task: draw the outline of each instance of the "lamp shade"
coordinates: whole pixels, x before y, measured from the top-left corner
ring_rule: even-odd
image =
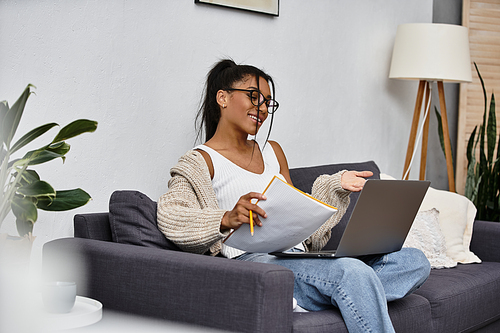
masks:
[[[468,28],[457,25],[424,23],[400,24],[396,34],[389,77],[399,79],[413,79],[435,81],[460,82],[472,82],[468,32]]]

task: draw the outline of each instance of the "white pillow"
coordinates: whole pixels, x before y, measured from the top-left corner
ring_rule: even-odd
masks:
[[[421,205],[419,211],[424,211],[436,208],[439,212],[439,224],[446,241],[447,255],[457,262],[465,264],[468,263],[480,263],[481,261],[474,253],[469,250],[472,236],[473,225],[476,213],[476,208],[471,201],[464,196],[453,192],[438,190],[430,187],[427,192]],[[380,179],[395,179],[385,174],[381,174]]]
[[[454,267],[458,264],[453,259],[447,256],[446,242],[444,236],[441,231],[439,223],[439,211],[434,208],[427,211],[422,211],[418,213],[403,246],[420,249],[425,255],[429,261],[432,268],[449,268]]]
[[[448,256],[460,263],[480,263],[481,261],[474,253],[469,250],[472,236],[473,225],[477,209],[469,199],[457,193],[429,188],[420,208],[421,211],[435,208],[440,211],[439,218],[440,226],[446,240],[447,250]]]

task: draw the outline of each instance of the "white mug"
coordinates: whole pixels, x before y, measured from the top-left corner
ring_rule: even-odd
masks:
[[[66,282],[58,281],[56,282],[49,282],[44,284],[42,291],[42,296],[43,302],[47,311],[53,313],[69,313],[74,306],[76,298],[76,282]]]

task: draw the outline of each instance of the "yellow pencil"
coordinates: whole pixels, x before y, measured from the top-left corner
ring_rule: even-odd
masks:
[[[251,234],[253,237],[254,233],[253,220],[253,215],[252,210],[249,211],[250,223],[250,228]]]

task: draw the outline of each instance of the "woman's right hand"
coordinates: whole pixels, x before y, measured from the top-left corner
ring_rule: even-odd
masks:
[[[250,193],[243,195],[238,201],[235,206],[232,210],[225,213],[222,219],[221,224],[221,231],[232,229],[238,229],[242,224],[246,223],[250,224],[250,209],[253,213],[253,221],[254,225],[258,226],[262,226],[262,222],[260,221],[259,216],[265,217],[266,219],[267,215],[264,210],[257,205],[251,202],[252,199],[261,200],[266,200],[266,197],[262,194],[255,192],[250,192]]]

